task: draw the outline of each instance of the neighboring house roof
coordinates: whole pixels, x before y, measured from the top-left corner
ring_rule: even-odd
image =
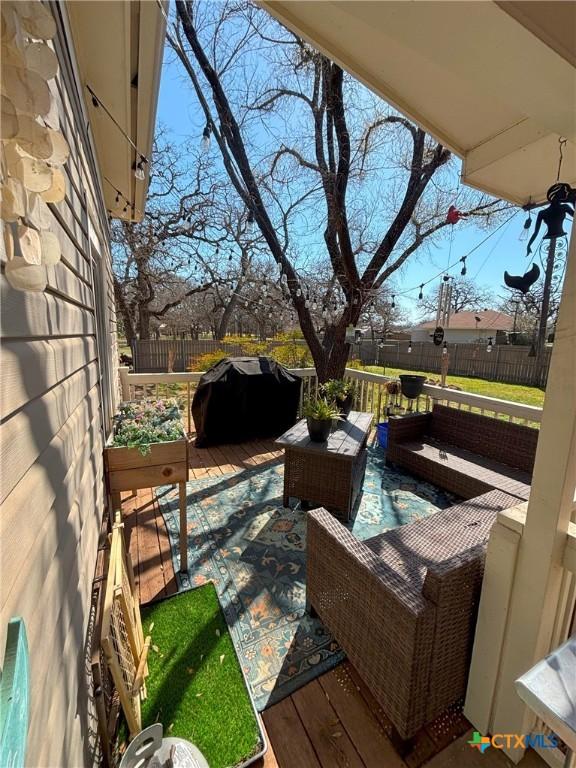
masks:
[[[513,327],[513,317],[494,310],[485,310],[477,312],[464,311],[451,315],[449,325],[449,330],[483,330],[487,329],[494,330],[511,331]],[[429,321],[413,327],[411,330],[428,329],[434,329],[436,325],[435,321]],[[479,323],[475,318],[480,318]]]

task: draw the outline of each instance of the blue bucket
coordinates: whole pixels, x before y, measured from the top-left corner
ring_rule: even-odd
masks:
[[[376,424],[377,437],[378,443],[380,447],[385,448],[387,447],[388,439],[388,423],[386,422]]]

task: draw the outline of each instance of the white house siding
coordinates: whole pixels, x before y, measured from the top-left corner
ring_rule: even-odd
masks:
[[[91,720],[85,655],[92,582],[105,497],[102,464],[103,420],[115,403],[104,405],[104,398],[114,399],[116,332],[107,224],[90,144],[83,126],[81,88],[75,81],[59,5],[50,5],[60,28],[54,43],[61,67],[52,89],[59,106],[61,129],[71,146],[71,155],[64,168],[68,188],[66,201],[52,207],[52,229],[60,239],[63,260],[49,271],[49,285],[44,293],[16,292],[1,274],[1,363],[0,492],[0,649],[4,646],[7,620],[17,614],[25,619],[31,659],[31,712],[27,766],[83,766],[92,764],[95,723]],[[104,365],[98,350],[109,356],[110,382],[100,380]],[[95,287],[94,274],[100,275],[100,290]]]

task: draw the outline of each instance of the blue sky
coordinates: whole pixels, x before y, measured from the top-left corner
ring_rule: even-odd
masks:
[[[523,274],[533,262],[526,257],[526,243],[519,240],[526,214],[519,209],[509,223],[496,232],[467,259],[467,275],[483,286],[489,287],[496,296],[504,294],[503,275],[505,270],[512,274]],[[448,236],[432,250],[418,252],[409,259],[406,266],[396,280],[400,292],[413,288],[415,293],[397,299],[413,319],[418,319],[419,314],[416,300],[420,284],[427,281],[445,268],[449,261],[455,262],[485,239],[489,232],[470,225],[464,227],[456,224],[453,229],[452,243]],[[175,142],[196,138],[200,142],[204,121],[188,83],[184,80],[180,68],[173,60],[173,54],[166,52],[162,76],[157,120],[167,128]],[[452,270],[451,275],[460,275],[460,264]]]

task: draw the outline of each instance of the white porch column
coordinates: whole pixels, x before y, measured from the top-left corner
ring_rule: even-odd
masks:
[[[555,337],[526,522],[518,544],[516,565],[510,590],[507,614],[502,617],[496,634],[503,638],[502,645],[488,652],[492,627],[488,631],[485,618],[497,604],[485,591],[477,631],[472,668],[467,703],[470,714],[483,713],[478,719],[488,723],[491,733],[526,733],[534,726],[534,717],[515,693],[513,681],[550,651],[555,620],[560,598],[563,551],[574,505],[576,481],[576,225],[571,237],[565,281]],[[495,681],[482,690],[478,673],[485,660],[488,667],[498,669]],[[491,585],[494,594],[494,574],[489,573],[490,561],[487,560],[486,586]],[[513,749],[507,753],[516,763],[522,756],[521,750]]]

